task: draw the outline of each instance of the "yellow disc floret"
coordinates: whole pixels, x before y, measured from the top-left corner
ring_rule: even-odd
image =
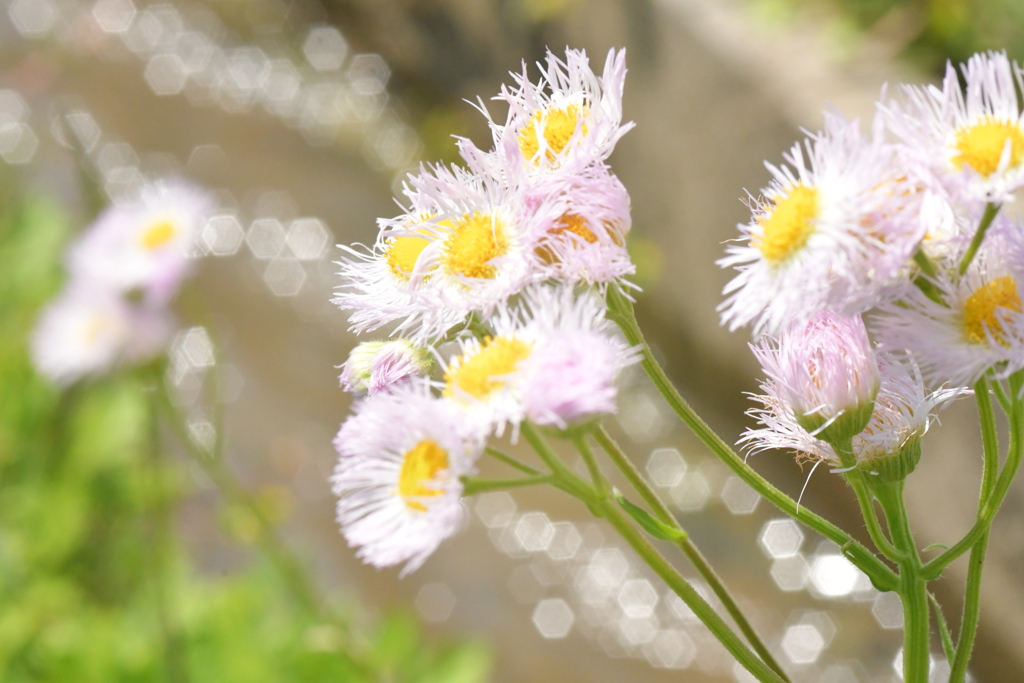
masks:
[[[969,342],[981,344],[986,343],[990,337],[1003,346],[1008,345],[1000,318],[1005,316],[1007,311],[1018,313],[1022,312],[1022,302],[1013,276],[1005,276],[996,279],[982,286],[969,297],[964,307],[963,320],[965,336]],[[1002,308],[1002,316],[997,315]]]
[[[966,164],[986,178],[998,170],[1003,155],[1009,143],[1009,159],[1008,168],[1016,168],[1024,159],[1024,132],[1016,123],[999,121],[989,118],[981,123],[963,127],[956,132],[955,148],[959,152],[952,160],[960,169]]]
[[[442,258],[445,270],[450,274],[466,277],[492,279],[497,275],[497,269],[489,263],[492,259],[506,254],[509,248],[509,241],[504,224],[493,215],[477,211],[471,214],[466,214],[462,219],[455,221],[451,231],[445,239]]]
[[[449,468],[448,453],[434,441],[429,439],[421,441],[414,447],[405,453],[399,475],[398,492],[403,498],[407,506],[418,511],[425,512],[427,508],[417,499],[442,495],[443,491],[436,487],[438,473]]]
[[[403,279],[408,279],[414,270],[419,256],[432,240],[431,234],[425,230],[418,230],[415,234],[399,236],[390,239],[386,248],[385,255],[388,266],[394,274]]]
[[[762,235],[753,237],[752,244],[761,251],[765,259],[774,264],[784,261],[804,246],[814,230],[818,211],[818,192],[815,188],[799,185],[790,190],[787,196],[774,200],[774,207],[769,215],[758,219],[762,229]]]
[[[468,357],[464,355],[460,356],[456,367],[445,374],[445,382],[444,395],[449,397],[467,394],[476,399],[484,399],[490,394],[506,384],[508,375],[515,371],[518,364],[529,356],[532,344],[515,338],[499,336],[494,338],[486,336],[482,348],[474,355]]]
[[[172,240],[177,233],[177,228],[170,220],[160,220],[149,226],[142,234],[140,240],[142,247],[149,251],[154,251],[164,246]]]
[[[577,105],[570,105],[563,108],[553,108],[538,110],[520,130],[517,137],[520,150],[527,159],[539,164],[540,137],[543,137],[546,144],[546,156],[549,161],[553,161],[565,148],[576,131],[582,108]],[[586,134],[586,126],[582,125],[581,133]],[[582,114],[587,111],[583,107]]]

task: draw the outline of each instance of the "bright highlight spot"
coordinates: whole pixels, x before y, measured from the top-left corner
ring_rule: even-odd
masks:
[[[514,372],[519,362],[527,358],[531,350],[530,343],[508,337],[486,337],[482,350],[470,357],[460,356],[458,366],[454,371],[450,370],[446,373],[444,395],[449,397],[464,393],[477,399],[482,399],[506,384],[505,377]]]
[[[762,234],[753,238],[753,246],[757,247],[768,261],[777,263],[785,260],[804,246],[814,230],[814,224],[818,210],[818,191],[814,188],[800,185],[793,188],[786,197],[775,200],[775,205],[769,217],[758,219],[762,227]]]
[[[434,483],[438,473],[449,467],[447,452],[432,440],[424,440],[405,453],[399,475],[398,492],[405,500],[406,504],[411,508],[422,512],[426,512],[426,507],[416,499],[441,495],[443,491],[438,488],[426,486],[430,483]]]
[[[1013,123],[996,121],[990,118],[984,122],[959,129],[956,134],[955,147],[959,153],[952,161],[961,169],[965,163],[986,178],[998,170],[1005,150],[1009,143],[1009,159],[1008,168],[1016,168],[1024,159],[1024,135],[1019,126]]]
[[[1000,318],[1005,317],[1008,311],[1019,313],[1022,311],[1022,304],[1015,281],[1012,276],[1004,276],[982,286],[969,297],[964,308],[963,321],[965,336],[970,343],[986,344],[990,335],[998,343],[1005,346],[1007,342]]]

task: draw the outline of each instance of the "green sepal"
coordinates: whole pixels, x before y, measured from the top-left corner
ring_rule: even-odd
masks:
[[[873,458],[862,463],[858,466],[870,475],[865,479],[870,485],[875,478],[886,483],[897,483],[905,480],[908,475],[913,472],[921,458],[921,446],[920,437],[916,435],[906,441],[897,452],[881,457]]]
[[[845,411],[829,423],[827,418],[816,414],[797,416],[797,421],[805,430],[816,438],[826,442],[835,447],[839,444],[847,443],[855,436],[864,431],[871,419],[874,409],[875,399],[872,399],[850,410]]]
[[[646,531],[652,536],[659,539],[674,542],[685,541],[689,537],[686,532],[670,526],[653,517],[645,510],[628,501],[618,490],[614,489],[613,494],[619,505]]]

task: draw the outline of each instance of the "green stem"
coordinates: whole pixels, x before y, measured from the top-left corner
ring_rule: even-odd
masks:
[[[511,456],[491,447],[486,447],[484,452],[488,455],[526,474],[533,475],[542,475],[540,471],[526,464]]]
[[[759,681],[766,683],[787,683],[785,679],[752,652],[714,610],[678,572],[648,541],[632,524],[628,517],[609,496],[593,501],[591,507],[609,522],[629,544],[645,563],[674,591],[739,663]]]
[[[942,641],[944,652],[948,662],[952,667],[955,657],[956,649],[954,645],[947,621],[940,604],[933,594],[929,592],[928,597],[934,613]]]
[[[910,528],[903,497],[903,482],[891,484],[880,482],[872,488],[882,506],[895,545],[904,557],[899,561],[900,577],[899,593],[903,604],[904,620],[904,643],[903,658],[905,683],[928,683],[930,664],[930,614],[926,581],[921,572],[921,561]]]
[[[539,475],[530,477],[511,479],[484,479],[467,476],[461,478],[463,485],[463,496],[469,496],[492,491],[500,491],[542,484],[554,483],[555,475]]]
[[[981,219],[977,230],[971,242],[960,263],[958,271],[960,276],[964,275],[980,246],[984,238],[987,231],[1000,209],[1002,205],[989,202],[986,206],[985,211]]]
[[[1020,390],[1021,378],[1017,375],[1011,376],[1010,389],[1011,410],[1008,415],[1010,424],[1010,440],[1006,462],[987,495],[985,487],[998,465],[997,460],[998,454],[986,454],[983,462],[986,470],[983,475],[977,520],[969,532],[959,541],[946,551],[926,564],[923,571],[928,580],[935,580],[945,568],[968,550],[974,548],[987,533],[1019,469],[1024,451],[1024,443],[1021,432],[1024,427],[1024,404],[1018,397]],[[984,435],[990,428],[985,426],[986,416],[991,414],[991,408],[984,413],[983,403],[987,398],[987,392],[979,401],[979,410],[982,420],[983,446],[988,438]]]
[[[1019,373],[1010,378],[1011,410],[1009,414],[1010,432],[1006,466],[997,481],[995,471],[998,467],[998,446],[995,435],[995,423],[985,378],[980,379],[975,388],[982,430],[984,451],[984,466],[979,504],[979,522],[987,518],[987,526],[971,549],[961,624],[955,658],[951,666],[950,683],[959,683],[964,680],[971,655],[980,617],[980,592],[991,522],[1001,500],[994,500],[1003,481],[1012,479],[1020,462],[1023,439],[1024,419],[1020,397],[1021,381]],[[997,503],[994,509],[990,507],[993,502]],[[986,514],[991,509],[991,515]]]
[[[999,452],[998,437],[988,384],[985,377],[981,377],[976,383],[974,388],[982,436],[983,450],[983,468],[979,499],[979,515],[985,503],[991,495],[996,484],[999,467]]]
[[[630,344],[639,346],[642,354],[642,366],[654,385],[684,424],[727,466],[745,482],[777,508],[835,543],[844,549],[844,554],[869,577],[876,588],[885,591],[894,590],[899,583],[895,573],[870,551],[838,527],[810,511],[779,490],[749,466],[699,417],[677,391],[653,356],[636,321],[632,304],[620,291],[610,287],[608,295],[608,317],[618,324]]]
[[[923,274],[931,278],[937,277],[938,272],[934,264],[921,247],[915,252],[913,259]]]
[[[949,683],[960,683],[965,679],[967,668],[972,652],[980,617],[980,591],[989,534],[985,533],[971,550],[963,609],[963,613],[955,657],[952,663]]]
[[[688,537],[677,544],[721,602],[747,640],[761,658],[785,680],[789,680],[784,670],[773,656],[744,615],[723,582],[697,547]],[[683,531],[675,517],[657,493],[640,473],[634,464],[601,425],[594,433],[595,439],[620,471],[662,522]]]
[[[589,445],[586,441],[585,435],[577,435],[572,438],[575,445],[585,462],[598,495],[602,497],[607,497],[611,490],[609,483],[602,473],[594,455]]]
[[[591,487],[573,472],[549,446],[535,426],[525,420],[520,426],[520,431],[530,445],[556,476],[556,486],[570,494],[586,502],[593,497]]]
[[[188,680],[183,643],[170,615],[167,586],[168,568],[171,559],[168,555],[172,541],[171,510],[167,489],[160,435],[158,397],[150,395],[150,406],[148,447],[149,451],[149,468],[156,494],[152,517],[153,529],[152,543],[147,546],[153,568],[157,618],[163,641],[167,678],[170,683],[181,683]]]
[[[905,559],[903,553],[891,544],[881,527],[871,495],[863,478],[862,472],[856,469],[846,473],[846,478],[853,489],[866,524],[869,535],[875,545],[886,557],[895,562]]]

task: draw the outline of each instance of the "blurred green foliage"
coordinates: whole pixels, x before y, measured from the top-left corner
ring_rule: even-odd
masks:
[[[360,632],[351,625],[352,612],[319,605],[314,610],[290,593],[288,582],[271,562],[260,556],[238,575],[204,576],[196,570],[177,533],[174,512],[191,487],[183,461],[166,455],[145,373],[127,370],[59,392],[32,371],[26,343],[39,310],[63,282],[59,258],[68,236],[67,219],[53,203],[35,198],[13,206],[9,197],[0,199],[0,425],[0,679],[6,683],[147,681],[231,683],[388,680],[421,683],[478,683],[489,677],[490,655],[482,644],[427,645],[415,619],[400,613]]]
[[[944,71],[946,61],[962,62],[976,52],[987,50],[1006,50],[1011,58],[1024,62],[1024,3],[1020,0],[750,0],[761,11],[779,16],[793,9],[840,11],[861,29],[901,46],[903,55],[936,75]]]

